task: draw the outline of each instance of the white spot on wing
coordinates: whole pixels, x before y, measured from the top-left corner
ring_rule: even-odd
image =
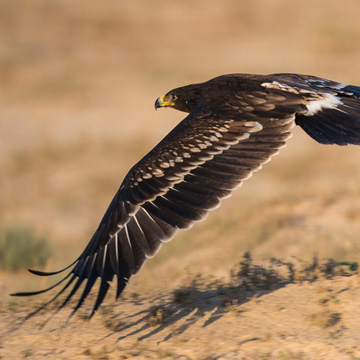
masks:
[[[266,88],[270,88],[277,89],[293,93],[297,94],[299,93],[298,90],[292,87],[281,83],[276,81],[270,82],[272,83],[266,82],[265,82],[260,85]]]
[[[264,128],[263,127],[259,122],[252,121],[248,121],[243,125],[250,128],[248,131],[250,133],[252,133],[260,131]]]
[[[337,107],[339,105],[343,104],[340,98],[334,95],[329,93],[325,93],[325,98],[318,100],[314,100],[309,102],[306,106],[308,110],[304,115],[307,116],[312,116],[323,109],[333,109]]]
[[[193,147],[189,149],[191,150],[189,151],[194,152],[201,152],[201,149],[198,147]]]
[[[169,168],[170,166],[171,165],[167,162],[162,162],[158,165],[162,168]]]
[[[160,169],[156,168],[158,169],[153,170],[152,174],[156,177],[160,177],[164,175],[164,172]]]
[[[243,134],[239,137],[238,137],[237,141],[238,139],[239,141],[248,139],[250,136],[251,135],[247,132]]]

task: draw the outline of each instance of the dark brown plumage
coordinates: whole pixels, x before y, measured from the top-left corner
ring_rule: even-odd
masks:
[[[147,258],[155,255],[162,243],[171,240],[179,229],[187,229],[195,222],[205,218],[209,210],[219,206],[221,199],[226,197],[246,179],[257,170],[283,147],[291,134],[291,129],[296,123],[319,143],[340,145],[353,144],[360,145],[360,87],[353,86],[311,76],[291,74],[278,74],[266,76],[241,74],[233,74],[218,77],[203,83],[178,88],[157,99],[155,107],[170,107],[190,113],[156,146],[129,171],[101,221],[97,230],[81,255],[67,268],[55,273],[47,273],[30,270],[35,274],[44,276],[56,274],[72,267],[67,276],[52,288],[67,280],[65,286],[50,302],[69,289],[69,293],[60,308],[65,305],[85,281],[85,285],[74,312],[82,305],[97,279],[101,279],[97,297],[91,316],[96,311],[106,295],[111,280],[117,276],[117,298],[121,294],[130,277],[139,270]],[[19,296],[39,294],[50,289],[46,289],[38,292],[13,294]]]

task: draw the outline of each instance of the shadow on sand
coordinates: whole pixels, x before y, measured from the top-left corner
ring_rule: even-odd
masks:
[[[170,294],[125,297],[116,303],[112,302],[102,306],[95,316],[86,326],[101,322],[110,333],[98,339],[99,343],[104,338],[114,337],[116,342],[133,337],[140,341],[160,334],[160,342],[167,341],[173,337],[181,334],[191,327],[195,326],[204,328],[215,322],[225,315],[231,313],[236,316],[245,311],[242,305],[255,298],[258,302],[262,296],[278,290],[291,283],[306,281],[314,281],[320,277],[331,278],[338,275],[347,276],[356,273],[358,268],[357,263],[339,262],[329,259],[325,263],[320,263],[315,255],[311,263],[300,262],[300,266],[291,260],[287,262],[277,259],[270,259],[265,267],[253,264],[250,253],[246,252],[238,266],[231,271],[229,280],[211,278],[198,275],[185,280],[183,285],[175,290]],[[45,310],[44,305],[23,318],[13,322],[11,332],[15,331],[30,319],[36,319],[39,314],[39,327],[49,324],[60,309],[56,303]],[[68,316],[67,321],[57,320],[55,327],[61,323],[60,327],[73,326],[78,320],[86,322],[89,315],[89,308],[86,304],[74,317]],[[66,313],[71,314],[71,308],[60,311]]]
[[[112,331],[108,336],[118,335],[117,342],[129,337],[137,336],[138,341],[143,340],[164,331],[164,337],[162,341],[167,341],[175,335],[181,334],[194,325],[206,327],[218,320],[227,313],[241,314],[241,305],[254,298],[259,298],[264,295],[272,292],[294,281],[294,271],[292,263],[277,262],[276,269],[273,265],[265,267],[253,264],[250,254],[246,252],[238,267],[231,271],[229,281],[203,277],[199,274],[188,281],[182,286],[169,295],[159,295],[153,298],[126,299],[120,304],[103,307],[99,314],[102,318],[106,327]],[[281,266],[285,269],[282,273],[277,268]],[[134,312],[134,306],[139,309]]]

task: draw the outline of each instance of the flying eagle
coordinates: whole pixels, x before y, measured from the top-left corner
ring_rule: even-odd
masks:
[[[180,229],[188,229],[196,222],[205,219],[209,211],[219,206],[222,199],[228,196],[284,146],[290,137],[293,126],[298,125],[318,143],[344,145],[351,144],[360,145],[360,87],[344,84],[313,76],[293,74],[254,75],[244,74],[231,74],[217,77],[206,82],[179,87],[158,98],[155,103],[155,108],[170,107],[189,114],[157,145],[135,165],[129,171],[90,241],[82,253],[72,264],[57,272],[28,271],[41,276],[55,275],[69,269],[68,274],[59,282],[47,289],[39,291],[13,294],[17,296],[36,295],[54,288],[63,282],[63,288],[47,304],[69,289],[68,295],[59,307],[63,308],[85,282],[84,288],[72,313],[78,310],[92,289],[96,280],[100,277],[100,285],[90,318],[94,314],[102,302],[109,288],[109,283],[116,275],[117,283],[116,299],[122,293],[130,277],[139,271],[146,259],[155,255],[163,243],[171,240]]]

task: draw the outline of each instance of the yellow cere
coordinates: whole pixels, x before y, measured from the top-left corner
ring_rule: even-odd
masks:
[[[176,104],[174,102],[166,101],[165,99],[165,95],[162,95],[160,98],[160,100],[161,106],[165,107],[168,106],[172,106]]]

